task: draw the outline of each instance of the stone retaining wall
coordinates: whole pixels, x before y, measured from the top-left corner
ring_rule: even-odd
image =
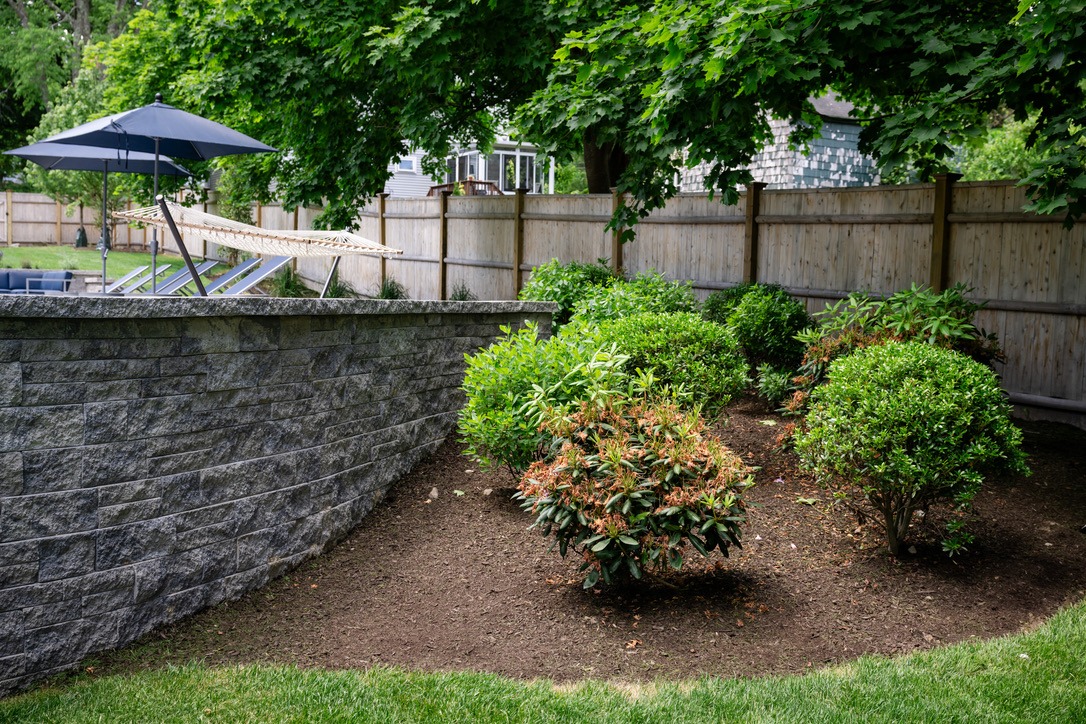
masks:
[[[141,299],[90,297],[0,298],[0,695],[74,665],[89,653],[127,644],[153,628],[256,588],[339,541],[380,500],[390,485],[440,444],[453,427],[460,405],[464,353],[490,343],[504,323],[515,327],[529,318],[548,330],[552,304],[256,299]]]

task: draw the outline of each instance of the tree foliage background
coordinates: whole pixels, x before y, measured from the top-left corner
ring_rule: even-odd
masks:
[[[271,187],[286,206],[324,204],[323,224],[351,225],[358,204],[383,189],[391,162],[414,146],[429,150],[427,170],[436,171],[453,148],[475,142],[486,152],[503,126],[563,161],[582,158],[589,191],[622,190],[629,202],[615,223],[628,226],[676,192],[675,177],[684,166],[709,163],[708,186],[730,202],[751,176],[745,166],[770,137],[769,117],[793,121],[792,142],[801,146],[819,132],[821,121],[808,99],[830,89],[855,105],[864,147],[887,171],[906,166],[920,179],[958,166],[962,148],[977,148],[994,117],[1031,125],[1024,138],[1020,168],[1034,193],[1032,209],[1076,217],[1086,209],[1086,113],[1086,0],[962,0],[879,3],[862,0],[585,0],[156,0],[141,7],[105,55],[104,113],[144,105],[159,91],[175,105],[229,124],[284,151],[226,161],[234,194],[265,200]]]

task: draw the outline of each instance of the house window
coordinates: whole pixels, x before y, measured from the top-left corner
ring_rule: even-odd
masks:
[[[407,157],[409,158],[401,158],[398,165],[398,170],[414,173],[416,170],[416,163],[414,158]]]

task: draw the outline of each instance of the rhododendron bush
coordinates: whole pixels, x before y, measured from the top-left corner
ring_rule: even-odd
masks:
[[[535,524],[546,535],[553,535],[563,557],[570,547],[584,555],[585,588],[627,576],[640,579],[648,569],[668,567],[679,570],[690,548],[705,557],[717,549],[726,556],[730,546],[740,546],[740,525],[745,519],[742,493],[751,483],[750,470],[739,457],[709,432],[698,411],[685,410],[667,395],[646,396],[632,384],[627,393],[601,392],[576,407],[542,412],[542,428],[555,439],[548,457],[531,465],[521,480],[517,497],[537,518]]]

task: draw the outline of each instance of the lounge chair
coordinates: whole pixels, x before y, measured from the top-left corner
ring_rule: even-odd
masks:
[[[209,295],[217,291],[252,269],[260,263],[263,259],[256,257],[245,260],[205,286],[205,291]]]
[[[151,281],[152,276],[151,272],[148,272],[129,285],[119,290],[119,293],[127,295],[135,292],[143,286]],[[154,273],[154,276],[160,276],[172,267],[168,264],[158,266]]]
[[[265,259],[259,268],[245,276],[232,286],[223,290],[221,294],[230,296],[239,295],[250,290],[266,279],[270,277],[280,269],[291,261],[293,257],[289,256],[277,256]]]
[[[114,293],[118,291],[135,278],[149,269],[149,265],[144,265],[133,270],[119,279],[116,280],[102,291],[106,293]]]
[[[179,271],[157,285],[157,294],[162,295],[166,295],[181,294],[181,290],[186,286],[194,282],[194,278],[188,267],[184,267]],[[216,265],[218,262],[214,260],[206,260],[195,267],[196,275],[201,275]]]

